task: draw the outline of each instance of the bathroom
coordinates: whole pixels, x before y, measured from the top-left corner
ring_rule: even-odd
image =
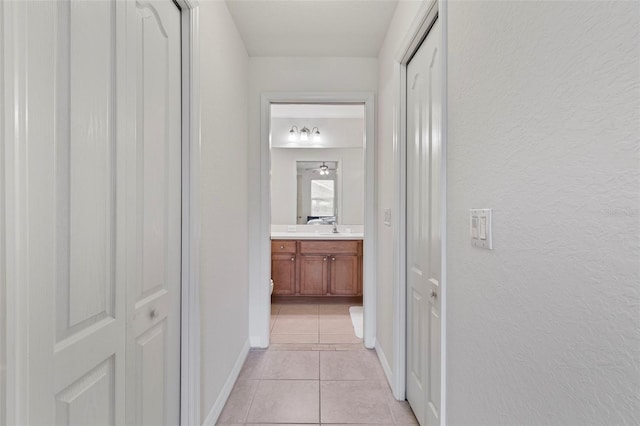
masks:
[[[362,344],[363,313],[362,302],[365,187],[365,109],[363,104],[306,104],[272,103],[270,109],[271,209],[271,309],[270,340],[272,344]]]

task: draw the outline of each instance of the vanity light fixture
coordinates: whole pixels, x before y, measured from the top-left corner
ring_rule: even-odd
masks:
[[[292,126],[289,132],[288,139],[291,143],[299,140],[302,141],[308,141],[311,134],[314,142],[320,142],[321,138],[319,130],[316,126],[311,130],[304,126],[299,131],[297,126]]]

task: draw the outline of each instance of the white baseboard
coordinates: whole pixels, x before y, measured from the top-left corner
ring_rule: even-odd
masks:
[[[260,336],[250,336],[249,339],[250,347],[253,348],[268,348],[269,345],[267,341]]]
[[[392,389],[393,387],[393,373],[383,349],[376,341],[375,349],[386,377],[389,384]]]
[[[210,426],[215,426],[216,422],[222,411],[229,397],[235,383],[243,366],[249,352],[250,347],[249,340],[247,340],[238,356],[237,360],[217,398],[210,411],[204,420],[203,425]]]

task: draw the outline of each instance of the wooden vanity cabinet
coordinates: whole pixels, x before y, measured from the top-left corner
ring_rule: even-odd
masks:
[[[273,295],[296,295],[296,241],[272,241],[272,248],[271,275],[274,282]]]
[[[272,240],[272,276],[274,280],[274,294],[283,295],[320,296],[360,296],[362,292],[362,240]],[[291,277],[295,278],[292,286]]]

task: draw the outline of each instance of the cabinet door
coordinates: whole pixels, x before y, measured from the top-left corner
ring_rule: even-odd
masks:
[[[358,256],[352,255],[336,255],[330,257],[331,261],[330,286],[330,292],[334,295],[357,295],[359,289]]]
[[[296,293],[295,288],[295,254],[272,254],[272,264],[271,268],[272,272],[272,278],[274,282],[274,287],[273,294],[278,295],[293,295]]]
[[[300,294],[303,295],[323,295],[327,294],[328,286],[327,287],[328,277],[328,256],[318,255],[301,255]]]

